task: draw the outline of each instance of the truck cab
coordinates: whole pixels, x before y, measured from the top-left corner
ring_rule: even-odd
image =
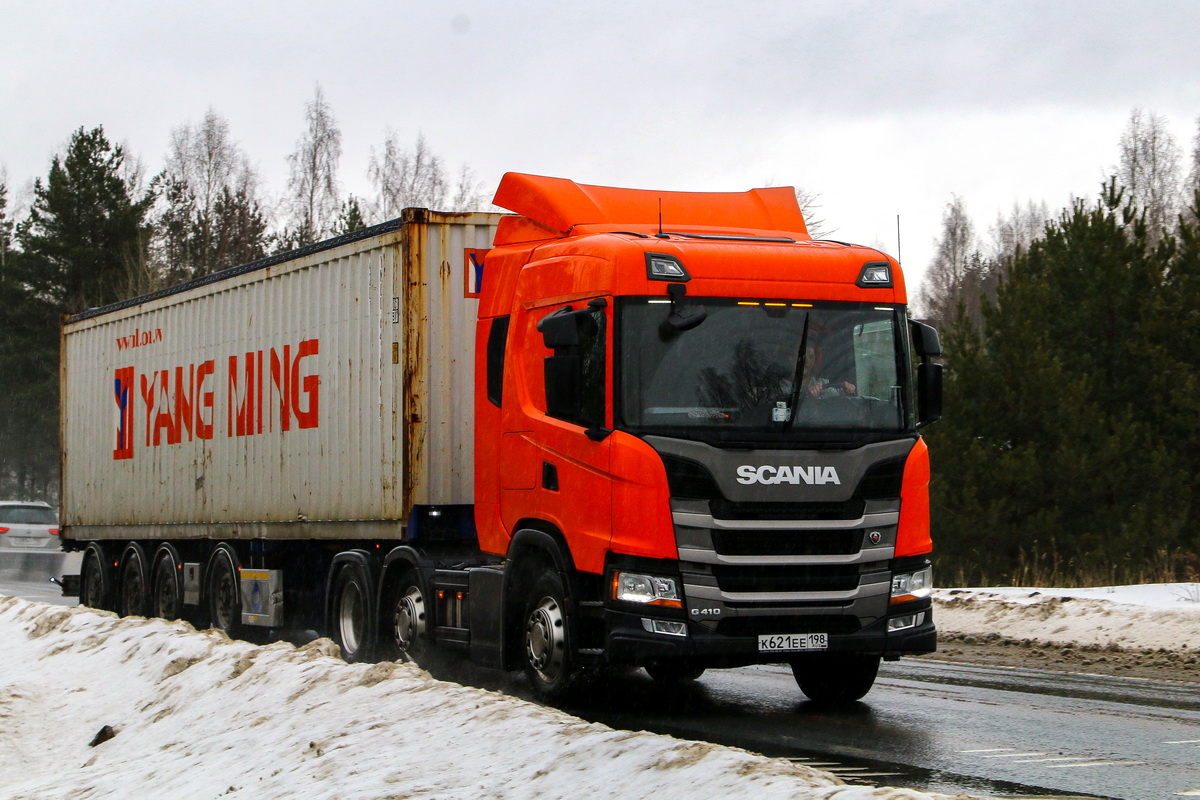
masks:
[[[639,665],[662,680],[692,677],[707,668],[770,662],[790,662],[802,689],[816,700],[858,699],[871,686],[880,659],[930,652],[937,646],[930,601],[929,456],[917,428],[940,415],[940,368],[930,360],[940,352],[935,331],[909,318],[902,270],[893,259],[875,249],[810,239],[792,189],[777,188],[738,193],[655,192],[580,185],[568,180],[508,174],[494,202],[519,214],[502,219],[484,265],[476,343],[475,520],[481,550],[506,559],[507,650],[545,694],[556,694],[592,663]]]

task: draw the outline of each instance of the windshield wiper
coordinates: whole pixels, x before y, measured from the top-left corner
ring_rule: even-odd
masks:
[[[789,401],[790,414],[784,422],[783,431],[790,432],[794,421],[798,415],[800,404],[803,398],[803,391],[802,382],[807,356],[807,342],[811,315],[805,314],[804,325],[793,377],[793,384]]]

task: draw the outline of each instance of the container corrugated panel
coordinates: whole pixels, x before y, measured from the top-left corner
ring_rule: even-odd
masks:
[[[396,536],[413,503],[470,503],[472,496],[473,343],[477,300],[468,296],[464,252],[490,246],[498,214],[445,215],[409,210],[402,223],[380,233],[227,276],[125,307],[69,321],[63,331],[63,523],[66,536],[79,538],[188,536],[295,537]]]

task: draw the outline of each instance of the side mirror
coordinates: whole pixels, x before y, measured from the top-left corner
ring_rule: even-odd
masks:
[[[542,335],[545,347],[556,351],[562,348],[575,347],[579,346],[579,327],[578,316],[580,312],[572,311],[570,306],[564,306],[545,317],[538,323],[537,328]]]
[[[910,320],[909,324],[913,345],[917,353],[923,360],[930,357],[936,357],[942,354],[939,335],[936,329],[929,325],[915,320]]]
[[[917,368],[918,418],[918,427],[938,421],[942,415],[943,384],[942,375],[942,365],[930,362],[923,362]]]

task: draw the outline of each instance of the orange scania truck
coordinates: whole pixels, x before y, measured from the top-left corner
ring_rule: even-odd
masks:
[[[84,604],[130,614],[182,617],[236,634],[247,626],[312,629],[332,636],[347,660],[416,656],[433,646],[460,649],[482,665],[524,670],[538,694],[559,698],[605,666],[641,666],[658,681],[691,680],[709,668],[788,663],[805,695],[824,704],[856,700],[870,689],[880,662],[936,649],[932,612],[927,449],[918,431],[942,413],[938,333],[908,316],[903,275],[896,261],[872,248],[810,238],[791,188],[701,194],[620,189],[510,172],[494,201],[515,214],[445,214],[409,208],[400,219],[69,318],[62,329],[63,547],[83,553],[77,587]]]

